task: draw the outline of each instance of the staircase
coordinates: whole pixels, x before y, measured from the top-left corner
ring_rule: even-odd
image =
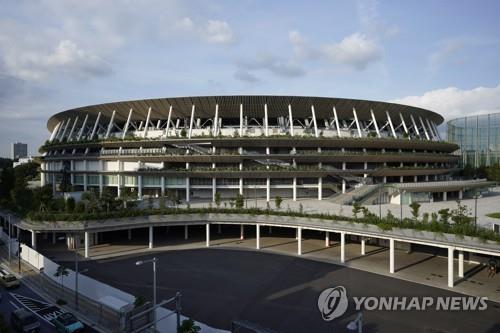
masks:
[[[357,188],[352,189],[346,193],[340,194],[332,198],[330,202],[343,205],[347,205],[351,204],[355,201],[359,202],[366,198],[372,194],[377,190],[383,186],[382,184],[377,184],[373,185],[363,185]]]

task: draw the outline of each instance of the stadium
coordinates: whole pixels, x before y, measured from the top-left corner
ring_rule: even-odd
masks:
[[[480,183],[455,181],[451,178],[458,165],[459,157],[452,154],[459,146],[442,140],[437,128],[444,120],[441,115],[426,109],[391,103],[339,98],[285,96],[205,96],[150,99],[109,103],[75,108],[55,114],[47,121],[51,136],[42,147],[42,185],[52,184],[54,192],[67,192],[67,184],[74,192],[94,190],[101,193],[106,188],[118,196],[131,193],[141,199],[145,197],[174,196],[185,202],[196,200],[214,201],[216,197],[231,198],[241,195],[247,199],[265,198],[269,201],[276,197],[329,199],[345,205],[359,200],[368,203],[446,200],[450,197],[460,198]]]

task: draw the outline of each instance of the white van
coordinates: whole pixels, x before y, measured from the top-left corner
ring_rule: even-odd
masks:
[[[18,279],[12,274],[8,272],[4,269],[0,267],[0,284],[1,284],[6,288],[12,288],[19,287],[20,284]]]

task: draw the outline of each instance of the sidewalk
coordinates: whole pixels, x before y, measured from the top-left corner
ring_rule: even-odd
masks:
[[[57,298],[54,292],[49,292],[47,283],[42,282],[43,276],[42,278],[41,273],[28,264],[21,260],[21,272],[19,272],[19,266],[18,257],[12,255],[10,265],[8,261],[8,254],[4,246],[0,246],[0,263],[6,267],[30,289],[44,299],[50,303],[56,304]],[[67,295],[67,297],[63,297],[69,302],[65,305],[57,305],[59,308],[72,313],[90,327],[99,332],[103,333],[112,332],[112,328],[104,326],[105,321],[101,320],[90,313],[90,305],[84,298],[80,296],[79,301],[80,306],[78,311],[75,307],[74,296],[70,298],[71,295]],[[88,309],[84,313],[83,309]],[[47,288],[43,288],[44,284]]]

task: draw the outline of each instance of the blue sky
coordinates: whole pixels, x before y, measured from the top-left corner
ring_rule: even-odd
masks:
[[[230,1],[184,1],[168,0],[126,1],[70,0],[14,1],[0,0],[0,156],[8,156],[12,141],[28,142],[32,154],[48,136],[46,121],[51,114],[74,107],[120,100],[189,95],[241,94],[275,94],[328,96],[393,101],[425,107],[441,113],[448,119],[463,115],[500,111],[500,22],[496,17],[500,11],[500,1],[265,1],[250,0]]]

